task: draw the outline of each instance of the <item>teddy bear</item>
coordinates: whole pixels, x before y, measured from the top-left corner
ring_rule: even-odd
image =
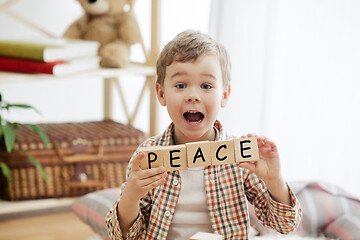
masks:
[[[84,15],[70,25],[63,35],[65,38],[80,39],[98,41],[100,44],[98,54],[101,58],[100,65],[104,67],[120,68],[125,67],[130,63],[130,46],[141,41],[141,36],[137,21],[133,11],[133,7],[135,0],[78,0],[84,10]]]

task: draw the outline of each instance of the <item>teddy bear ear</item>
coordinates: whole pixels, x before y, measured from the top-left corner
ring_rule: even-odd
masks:
[[[135,3],[135,0],[127,0],[127,5],[129,6],[129,10],[127,11],[132,11]]]
[[[123,11],[126,12],[131,12],[133,11],[134,3],[135,5],[135,0],[127,0],[123,6]]]

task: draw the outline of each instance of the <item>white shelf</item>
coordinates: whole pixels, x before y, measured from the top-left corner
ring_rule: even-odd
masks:
[[[146,76],[154,76],[156,73],[154,67],[137,64],[131,64],[125,68],[102,68],[74,74],[62,76],[54,76],[50,74],[34,74],[18,73],[12,72],[0,71],[0,83],[22,82],[26,81],[43,80],[59,79],[78,78],[96,77],[107,78],[112,78],[117,77],[123,75],[130,74]]]
[[[52,81],[58,79],[62,80],[90,78],[98,77],[103,79],[104,83],[104,119],[113,119],[113,103],[112,90],[113,88],[118,91],[122,105],[125,111],[128,123],[128,124],[132,125],[135,120],[137,113],[139,109],[139,105],[143,97],[146,89],[150,91],[150,96],[148,102],[150,103],[149,130],[149,135],[153,135],[157,134],[157,123],[158,121],[157,116],[158,112],[157,107],[157,99],[154,86],[156,79],[156,72],[155,67],[132,63],[127,68],[103,68],[81,72],[64,76],[54,76],[50,74],[31,74],[0,71],[0,84],[5,83],[20,83],[38,81]],[[136,106],[132,113],[127,108],[126,98],[124,97],[122,88],[119,81],[123,75],[135,75],[144,76],[146,80],[143,86],[141,93],[138,97]]]
[[[67,211],[71,210],[71,204],[78,198],[73,197],[71,198],[58,198],[46,199],[32,200],[14,201],[10,201],[0,200],[0,221],[3,220],[20,217],[25,216],[32,216],[36,214],[41,214],[55,212]]]

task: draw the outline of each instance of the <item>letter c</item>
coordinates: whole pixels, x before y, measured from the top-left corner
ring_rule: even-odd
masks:
[[[219,161],[223,161],[227,159],[227,156],[226,155],[222,158],[219,157],[219,153],[222,148],[225,148],[226,150],[227,146],[228,145],[223,144],[225,145],[220,145],[217,150],[216,153],[216,159]]]

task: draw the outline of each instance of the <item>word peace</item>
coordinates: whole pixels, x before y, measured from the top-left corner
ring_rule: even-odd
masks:
[[[243,138],[221,141],[207,141],[187,143],[186,144],[169,146],[143,147],[138,150],[145,153],[145,157],[142,159],[141,166],[142,169],[150,169],[155,167],[164,166],[167,171],[183,170],[184,169],[203,166],[228,164],[247,161],[255,161],[259,160],[258,146],[256,137],[252,137],[248,138]]]

